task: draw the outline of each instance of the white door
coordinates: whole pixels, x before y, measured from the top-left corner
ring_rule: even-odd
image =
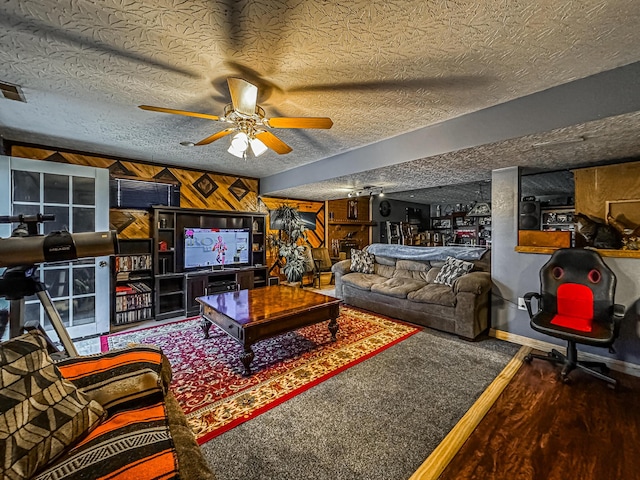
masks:
[[[0,215],[34,215],[38,213],[55,214],[55,221],[45,222],[39,225],[39,233],[45,235],[53,231],[67,230],[73,233],[103,231],[109,230],[109,211],[108,170],[60,163],[0,156]],[[39,278],[44,282],[70,336],[74,339],[109,332],[111,302],[109,300],[110,282],[109,257],[81,258],[75,261],[43,264],[39,265]],[[38,318],[53,340],[58,338],[36,296],[25,298],[24,319]],[[0,225],[0,238],[8,237],[16,225]]]

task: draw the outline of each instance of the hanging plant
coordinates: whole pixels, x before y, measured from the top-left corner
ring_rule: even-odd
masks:
[[[303,224],[299,211],[294,207],[284,204],[275,209],[270,212],[271,220],[271,224],[277,227],[279,230],[278,234],[273,234],[268,237],[269,245],[277,251],[278,256],[281,260],[281,267],[284,274],[289,282],[299,282],[309,267],[303,243],[306,242],[306,229]]]

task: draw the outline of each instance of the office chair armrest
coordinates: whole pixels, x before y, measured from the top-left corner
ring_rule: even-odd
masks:
[[[534,314],[532,311],[531,300],[532,298],[536,298],[538,302],[538,310],[536,311],[540,311],[540,303],[541,295],[536,292],[529,292],[525,294],[523,298],[526,306],[529,317],[532,318]]]
[[[621,319],[624,317],[626,311],[626,307],[624,305],[618,304],[614,304],[613,309],[613,313],[614,317]]]

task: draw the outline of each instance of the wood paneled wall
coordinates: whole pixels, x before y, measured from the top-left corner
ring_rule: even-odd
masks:
[[[127,178],[180,184],[180,207],[218,210],[241,211],[261,211],[258,200],[259,182],[256,178],[241,177],[151,164],[129,160],[109,158],[88,154],[21,145],[12,145],[9,155],[19,157],[103,168],[108,168],[113,177]],[[119,238],[145,238],[151,235],[149,211],[143,210],[110,209],[110,226],[117,231]]]
[[[627,163],[574,170],[575,186],[575,213],[582,213],[606,222],[607,213],[606,209],[607,201],[634,200],[640,199],[640,162]],[[632,204],[630,208],[636,208],[638,204]]]
[[[325,228],[326,223],[325,216],[325,203],[320,201],[312,201],[264,197],[260,197],[261,211],[266,212],[276,209],[283,204],[291,206],[302,212],[312,212],[316,214],[316,230],[307,230],[307,243],[313,248],[325,246]],[[275,252],[272,252],[267,244],[267,265],[272,266],[276,260]],[[267,236],[279,234],[277,230],[267,229]],[[270,219],[267,215],[267,227],[270,225]]]
[[[169,183],[176,182],[180,184],[180,207],[217,210],[242,211],[256,211],[265,213],[285,203],[305,212],[312,212],[316,214],[316,230],[307,230],[307,242],[312,247],[325,246],[326,223],[324,202],[264,197],[259,197],[259,182],[257,178],[240,177],[152,164],[130,160],[104,157],[96,155],[25,145],[15,144],[10,147],[9,155],[17,157],[89,166],[109,169],[112,176]],[[110,209],[111,228],[117,231],[119,238],[149,238],[152,234],[150,212],[146,210],[118,209]],[[357,212],[360,217],[368,219],[368,209]],[[267,260],[270,266],[275,260],[267,249]],[[274,233],[278,231],[267,231],[267,234]],[[207,189],[212,191],[206,196]]]
[[[359,247],[362,248],[370,244],[371,233],[370,216],[370,196],[359,197],[329,201],[327,208],[329,217],[328,226],[327,244],[330,249],[330,254],[335,254],[331,251],[332,241],[344,239],[348,234],[352,234],[352,238],[357,242]],[[349,202],[357,202],[357,219],[349,219]]]

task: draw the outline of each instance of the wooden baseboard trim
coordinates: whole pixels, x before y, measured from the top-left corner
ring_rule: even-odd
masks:
[[[545,352],[554,349],[562,348],[555,344],[500,330],[490,329],[489,335],[498,339],[507,341]],[[635,364],[599,355],[586,352],[579,352],[579,358],[584,360],[602,362],[606,364],[610,369],[634,376],[640,377],[640,365]]]
[[[437,479],[462,446],[470,434],[474,430],[509,383],[522,364],[524,357],[533,350],[527,346],[523,346],[482,394],[425,461],[414,473],[409,480],[433,480]]]

